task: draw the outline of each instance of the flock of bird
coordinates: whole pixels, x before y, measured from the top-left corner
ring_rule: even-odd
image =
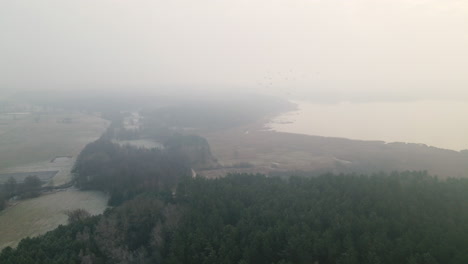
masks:
[[[262,78],[256,82],[256,87],[262,90],[265,90],[269,92],[275,92],[281,95],[289,97],[293,97],[298,96],[298,89],[307,86],[307,82],[310,81],[306,73],[300,73],[291,69],[285,72],[279,71],[268,71]],[[320,72],[317,71],[313,73],[313,77],[317,78],[320,76]]]

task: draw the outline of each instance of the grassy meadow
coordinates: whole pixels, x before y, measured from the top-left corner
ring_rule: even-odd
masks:
[[[105,210],[107,203],[107,198],[102,192],[80,191],[73,189],[66,189],[68,190],[43,195],[37,198],[21,201],[0,212],[0,250],[5,247],[10,246],[15,247],[21,239],[30,236],[36,236],[47,232],[54,229],[62,224],[66,224],[67,218],[66,211],[75,209],[82,208],[88,211],[92,214],[97,214],[101,213]]]
[[[77,113],[54,112],[45,114],[28,113],[12,114],[0,114],[0,183],[11,175],[18,175],[17,181],[21,181],[28,172],[32,175],[38,172],[59,171],[51,178],[44,179],[50,185],[60,185],[71,181],[71,171],[77,156],[87,144],[99,138],[110,123],[96,116]],[[64,211],[82,208],[93,214],[102,213],[106,206],[108,198],[102,193],[96,192],[82,192],[71,188],[66,190],[47,194],[31,199],[19,201],[10,201],[10,206],[4,210],[0,212],[0,249],[9,246],[14,246],[22,239],[28,236],[35,236],[51,230],[62,224],[66,224],[67,218]]]
[[[41,162],[48,162],[59,156],[76,156],[86,144],[98,138],[107,127],[108,122],[98,117],[94,116],[77,113],[60,113],[36,114],[32,113],[19,116],[13,115],[2,115],[0,118],[0,157],[0,173],[13,170],[18,167],[29,165]]]

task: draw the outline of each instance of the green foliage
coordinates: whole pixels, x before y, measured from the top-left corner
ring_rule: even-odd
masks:
[[[5,208],[6,204],[6,198],[4,193],[0,191],[0,210],[3,210]]]
[[[26,177],[24,181],[18,188],[19,189],[18,193],[21,197],[22,198],[31,198],[39,196],[42,183],[40,179],[35,175],[31,175]]]
[[[86,222],[65,226],[61,226],[54,230],[38,238],[26,238],[21,241],[15,250],[14,250],[9,247],[5,248],[0,255],[0,263],[23,263],[27,264],[32,263],[52,263],[56,264],[63,263],[80,263],[79,253],[82,248],[86,248],[89,244],[90,241],[84,241],[80,240],[78,235],[86,230],[90,230],[96,223],[97,217],[88,219]],[[98,264],[103,262],[94,262]]]
[[[78,208],[80,209],[71,210],[66,212],[66,213],[68,217],[68,223],[71,224],[84,221],[86,219],[90,217],[91,215],[89,212],[84,209]]]
[[[75,173],[75,179],[77,186],[83,189],[95,189],[105,191],[111,194],[109,202],[110,205],[117,205],[131,198],[144,191],[159,191],[168,190],[174,187],[180,178],[190,174],[190,168],[187,162],[178,153],[170,152],[165,150],[136,148],[129,146],[122,146],[103,139],[101,139],[92,143],[88,144],[80,154],[77,160],[73,171]]]
[[[468,263],[466,248],[468,244],[468,179],[452,179],[441,181],[421,171],[368,176],[356,175],[326,175],[315,177],[270,178],[260,175],[230,175],[222,179],[187,178],[178,184],[176,197],[163,201],[161,192],[150,192],[142,194],[118,207],[108,210],[101,216],[89,218],[55,230],[41,237],[23,240],[16,250],[7,248],[0,255],[0,263],[156,263],[388,263]]]
[[[391,175],[360,176],[356,175],[327,175],[310,178],[291,178],[287,181],[251,175],[232,175],[224,179],[215,180],[195,179],[186,186],[185,199],[188,209],[183,221],[174,237],[168,257],[168,263],[367,263],[407,263],[410,259],[416,263],[462,263],[467,261],[465,247],[468,243],[468,181],[463,179],[440,181],[423,173],[395,173]]]
[[[11,177],[2,185],[0,185],[0,210],[3,210],[6,206],[6,201],[11,198],[16,196],[21,199],[25,199],[32,198],[36,197],[40,195],[42,182],[36,175],[31,175],[26,177],[23,183],[17,183],[15,179]]]
[[[43,264],[55,263],[59,264],[68,263],[154,263],[160,255],[157,250],[152,250],[152,245],[157,245],[154,238],[168,232],[179,217],[181,211],[170,204],[165,204],[153,196],[140,196],[114,209],[106,211],[104,215],[81,219],[66,226],[62,226],[40,237],[23,239],[15,250],[7,246],[0,255],[0,263],[32,263]],[[164,225],[164,231],[160,227]]]
[[[17,182],[14,177],[9,177],[7,181],[5,182],[3,186],[3,190],[6,196],[7,197],[11,197],[15,196],[18,190],[17,189],[18,185]]]
[[[205,138],[195,135],[184,135],[175,133],[171,136],[166,138],[164,142],[164,146],[166,150],[170,152],[175,153],[180,156],[185,158],[190,164],[193,168],[200,169],[212,168],[217,166],[217,163],[212,155],[208,142]]]
[[[5,199],[15,197],[13,196],[18,196],[23,199],[36,197],[40,194],[42,182],[36,175],[28,175],[22,183],[17,183],[15,179],[11,177],[4,183],[0,191],[2,192]]]

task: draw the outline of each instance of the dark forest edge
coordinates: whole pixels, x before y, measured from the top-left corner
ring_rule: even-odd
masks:
[[[177,149],[168,148],[162,149],[152,148],[154,149],[138,148],[127,145],[121,146],[105,139],[101,139],[87,145],[79,155],[73,170],[75,186],[83,190],[98,190],[106,192],[110,195],[109,204],[114,206],[119,204],[134,197],[138,194],[147,191],[155,191],[161,193],[171,194],[174,190],[180,178],[191,176],[191,170],[190,163],[187,157]]]
[[[396,172],[391,174],[361,175],[335,175],[329,174],[316,177],[292,177],[285,179],[260,175],[237,174],[214,180],[186,177],[180,178],[174,195],[166,195],[163,191],[146,189],[99,216],[79,218],[40,237],[23,239],[16,249],[5,248],[0,256],[0,263],[250,263],[467,263],[468,225],[468,179],[440,180],[423,172]]]
[[[39,196],[42,190],[41,184],[43,184],[37,176],[33,175],[30,175],[25,178],[23,182],[17,182],[15,178],[13,177],[8,178],[6,182],[0,185],[0,210],[3,210],[7,205],[7,201],[11,199],[16,200],[32,198]]]

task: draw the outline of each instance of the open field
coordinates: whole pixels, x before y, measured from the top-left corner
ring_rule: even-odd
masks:
[[[27,175],[38,175],[46,184],[56,186],[64,184],[71,180],[71,171],[77,156],[86,145],[100,137],[107,127],[109,122],[98,117],[76,113],[71,113],[57,112],[59,113],[8,115],[0,114],[0,183],[12,176],[20,183]],[[0,248],[7,246],[14,246],[23,238],[44,233],[55,228],[59,225],[66,223],[67,218],[63,211],[79,208],[83,208],[94,214],[100,213],[106,208],[107,198],[102,193],[92,192],[82,192],[75,190],[69,189],[64,191],[43,195],[37,198],[14,202],[13,205],[0,212]]]
[[[235,164],[246,162],[253,164],[254,168],[244,169],[226,169],[203,171],[196,172],[207,177],[221,177],[227,172],[259,172],[266,173],[276,171],[292,171],[296,170],[343,173],[355,172],[360,173],[369,173],[411,170],[426,170],[430,173],[443,177],[468,177],[468,155],[455,151],[429,147],[421,144],[387,143],[380,141],[365,141],[277,132],[266,129],[265,125],[270,120],[261,120],[259,122],[230,129],[200,132],[200,135],[206,138],[210,145],[212,153],[221,165],[229,167]]]
[[[0,159],[0,175],[11,174],[21,176],[18,181],[23,180],[21,175],[30,174],[40,174],[46,171],[58,171],[51,179],[51,184],[56,185],[63,184],[70,180],[70,172],[77,156],[86,144],[95,140],[103,133],[108,125],[108,121],[102,119],[98,117],[79,113],[67,113],[60,112],[56,113],[15,115],[15,119],[10,115],[0,115]],[[3,181],[5,177],[0,177],[0,181]]]
[[[39,162],[5,169],[1,172],[0,177],[0,183],[6,181],[10,175],[16,175],[15,178],[17,182],[21,182],[25,176],[32,175],[46,175],[51,173],[49,172],[55,172],[54,176],[49,178],[40,177],[47,185],[51,185],[56,186],[64,184],[71,180],[71,171],[73,167],[76,157],[75,157],[64,160],[60,159],[52,162],[48,161]]]
[[[6,173],[13,168],[41,162],[45,162],[50,161],[58,156],[71,156],[76,157],[86,144],[98,138],[107,127],[108,122],[98,117],[76,113],[49,113],[47,114],[32,114],[16,119],[2,118],[0,124],[0,167],[0,173]]]
[[[15,204],[0,212],[0,249],[9,246],[16,246],[19,241],[24,238],[30,236],[36,236],[47,232],[54,229],[62,224],[66,224],[67,220],[66,211],[75,209],[82,208],[88,211],[92,214],[100,214],[105,210],[107,202],[107,198],[103,193],[88,191],[84,192],[73,189],[66,190],[43,195],[37,198],[22,201]]]
[[[289,137],[295,137],[295,134],[278,133],[266,130],[263,125],[265,121],[260,122],[248,125],[220,131],[205,132],[201,135],[208,140],[213,155],[222,166],[229,167],[243,162],[247,162],[255,166],[252,168],[225,168],[217,170],[208,170],[199,172],[200,174],[210,178],[214,178],[222,176],[228,173],[260,173],[267,174],[272,171],[307,170],[316,170],[329,168],[333,168],[335,162],[332,158],[309,150],[304,146],[295,146],[289,144],[290,140]]]

